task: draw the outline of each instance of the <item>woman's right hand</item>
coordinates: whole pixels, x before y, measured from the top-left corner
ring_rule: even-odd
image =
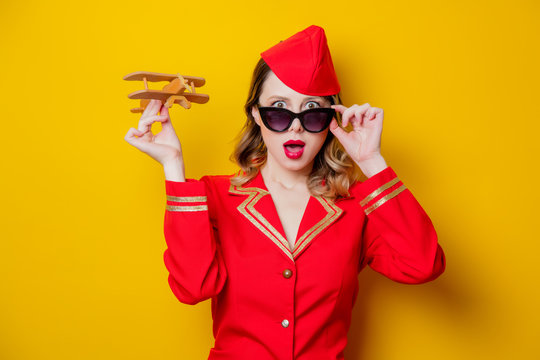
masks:
[[[167,107],[163,106],[161,101],[153,99],[147,106],[139,120],[138,129],[130,128],[125,136],[125,140],[130,144],[147,154],[164,166],[173,163],[183,163],[181,145],[172,124]],[[151,130],[152,124],[158,121],[162,123],[162,130],[154,136]],[[159,111],[160,115],[157,115]]]

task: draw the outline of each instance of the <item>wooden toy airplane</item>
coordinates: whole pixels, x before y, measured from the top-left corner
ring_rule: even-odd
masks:
[[[169,108],[176,103],[187,109],[191,108],[191,102],[203,104],[209,101],[209,95],[196,92],[195,88],[205,85],[205,79],[200,77],[187,76],[183,76],[179,74],[166,74],[162,73],[138,71],[129,74],[123,77],[124,80],[133,81],[144,81],[145,89],[133,92],[128,95],[129,99],[141,99],[140,107],[130,110],[134,113],[143,112],[146,107],[149,103],[151,99],[159,99],[165,106]],[[170,83],[166,85],[161,90],[149,89],[147,82],[151,82],[166,81]]]

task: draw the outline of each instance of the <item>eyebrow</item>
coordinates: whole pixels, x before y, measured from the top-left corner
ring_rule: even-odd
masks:
[[[283,96],[275,95],[270,97],[266,100],[276,99],[285,100],[291,100],[288,98]],[[303,101],[314,100],[318,100],[322,101],[326,100],[322,97],[318,97],[312,96],[313,97],[308,97],[303,100]]]

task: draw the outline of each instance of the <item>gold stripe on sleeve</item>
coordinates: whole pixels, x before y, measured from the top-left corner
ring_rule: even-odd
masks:
[[[405,185],[403,185],[393,191],[389,194],[383,197],[369,207],[365,209],[365,214],[367,215],[369,214],[387,201],[393,198],[406,189]]]
[[[207,205],[186,206],[179,206],[167,205],[166,208],[169,211],[186,212],[203,211],[207,211],[208,209]]]
[[[179,197],[175,196],[167,195],[167,201],[182,202],[206,202],[207,200],[207,196],[191,196]]]
[[[375,190],[363,199],[360,203],[361,206],[365,206],[367,203],[387,189],[399,182],[399,178],[395,177],[395,178],[386,183]]]

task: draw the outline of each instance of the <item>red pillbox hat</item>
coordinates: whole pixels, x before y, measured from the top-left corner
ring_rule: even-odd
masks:
[[[334,68],[323,27],[312,25],[281,42],[261,53],[261,56],[278,78],[289,87],[298,92],[307,95],[322,96],[333,95],[339,93],[340,87]]]

